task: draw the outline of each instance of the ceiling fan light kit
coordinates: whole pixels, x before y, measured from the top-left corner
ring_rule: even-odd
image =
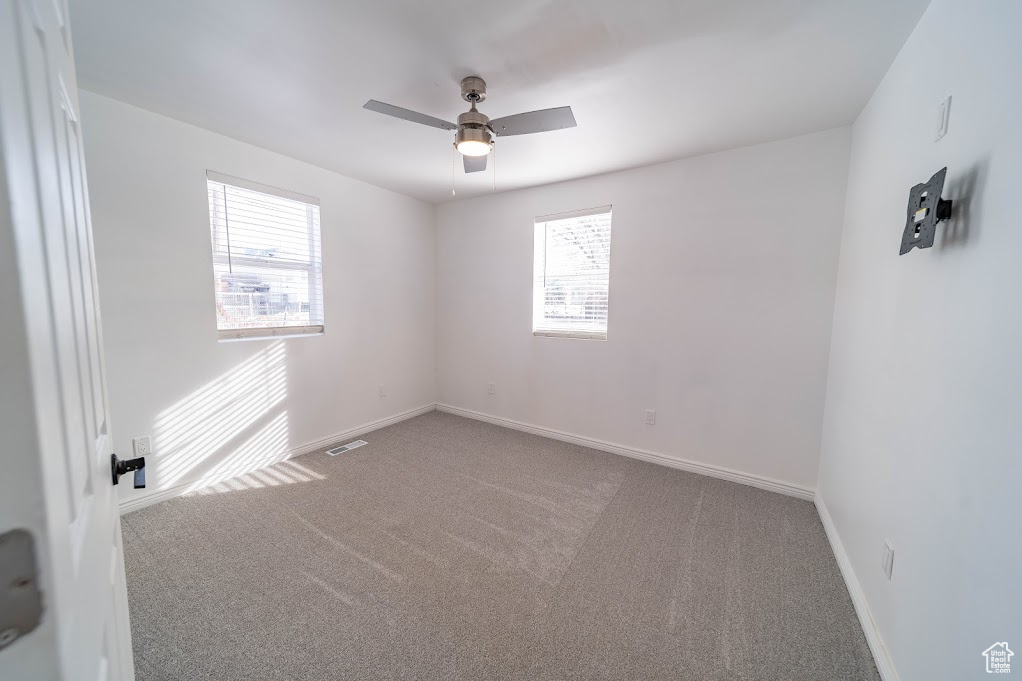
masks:
[[[459,131],[458,136],[457,149],[462,155],[472,157],[484,157],[490,153],[492,144],[490,141],[481,139],[472,139],[469,134],[476,131]],[[486,133],[477,133],[484,135]]]
[[[460,115],[456,124],[424,114],[370,99],[363,108],[398,118],[442,129],[455,131],[454,147],[464,156],[464,168],[466,173],[483,171],[486,167],[486,158],[493,149],[494,137],[528,134],[575,127],[576,123],[569,106],[523,113],[492,120],[477,110],[476,105],[486,99],[486,83],[482,78],[471,76],[461,80],[461,97],[471,105],[470,110]]]

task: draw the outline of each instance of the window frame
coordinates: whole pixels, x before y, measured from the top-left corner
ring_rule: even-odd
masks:
[[[218,265],[232,267],[236,265],[288,271],[303,271],[307,274],[309,290],[309,315],[311,319],[322,319],[324,323],[299,326],[275,326],[220,329],[220,316],[216,314],[218,342],[288,337],[316,336],[325,335],[324,288],[322,278],[322,219],[319,198],[229,175],[210,170],[206,170],[208,198],[210,182],[264,194],[305,204],[309,234],[310,257],[308,262],[230,253],[228,230],[228,256],[216,252],[212,235],[215,213],[207,210],[210,227],[210,241],[214,279],[213,293],[216,301],[216,274]],[[318,230],[313,209],[320,213]],[[315,295],[317,282],[319,286],[319,295]]]
[[[613,232],[613,204],[557,213],[535,217],[533,225],[533,263],[532,274],[533,292],[532,315],[532,333],[533,337],[567,338],[581,340],[590,340],[607,341],[609,336],[611,263]],[[607,215],[610,223],[607,262],[607,297],[605,326],[601,331],[544,328],[537,325],[537,307],[545,297],[546,286],[539,286],[539,281],[546,276],[546,256],[544,252],[544,273],[537,273],[537,234],[540,225],[552,222],[603,214]]]

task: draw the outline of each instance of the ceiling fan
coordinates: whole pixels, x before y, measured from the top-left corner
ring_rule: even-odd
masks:
[[[370,100],[364,105],[366,109],[405,120],[446,130],[456,130],[454,145],[463,156],[464,172],[469,173],[483,171],[487,164],[487,156],[493,148],[493,136],[500,137],[535,133],[575,127],[576,123],[570,107],[551,108],[512,115],[492,120],[477,110],[476,105],[486,99],[486,84],[482,78],[472,76],[461,80],[461,97],[471,105],[470,110],[460,115],[456,124],[424,114],[374,100]]]

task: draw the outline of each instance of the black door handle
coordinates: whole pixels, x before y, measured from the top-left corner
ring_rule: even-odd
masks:
[[[119,477],[125,474],[129,471],[134,471],[134,488],[145,488],[145,461],[144,457],[126,460],[119,460],[116,454],[111,454],[111,465],[112,481],[115,486],[119,483]]]

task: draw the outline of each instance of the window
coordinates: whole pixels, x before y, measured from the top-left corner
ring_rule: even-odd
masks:
[[[207,180],[218,335],[222,339],[322,333],[324,325],[321,265],[319,199],[207,171]]]
[[[608,325],[609,271],[611,236],[611,206],[537,218],[535,223],[533,331],[535,335],[565,336],[579,338],[606,339]]]

